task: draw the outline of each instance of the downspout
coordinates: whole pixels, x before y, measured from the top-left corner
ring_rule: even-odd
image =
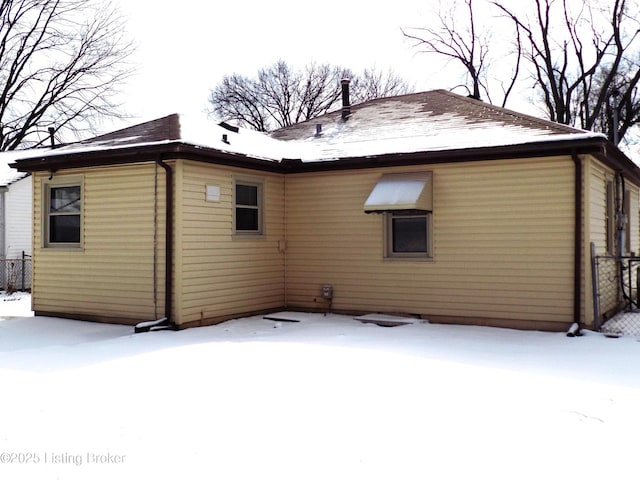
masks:
[[[160,156],[155,163],[165,170],[165,194],[166,198],[165,213],[165,293],[164,316],[157,320],[138,323],[135,327],[135,333],[147,332],[151,330],[162,329],[177,329],[171,318],[173,283],[173,205],[174,201],[173,186],[173,173],[170,167],[162,161]]]
[[[583,173],[583,166],[582,161],[574,149],[571,156],[575,166],[574,185],[574,266],[573,323],[567,334],[569,336],[580,336],[582,326],[581,315],[582,293],[581,295],[582,251],[582,226],[583,206],[582,195]]]

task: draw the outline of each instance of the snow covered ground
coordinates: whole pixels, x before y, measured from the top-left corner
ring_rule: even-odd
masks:
[[[638,437],[640,430],[640,343],[634,337],[608,338],[592,331],[574,339],[561,334],[419,323],[390,328],[364,324],[345,316],[298,314],[299,322],[279,322],[253,317],[198,329],[133,334],[131,327],[32,316],[27,295],[14,301],[0,296],[0,478],[52,480],[105,479],[495,479],[639,478]]]

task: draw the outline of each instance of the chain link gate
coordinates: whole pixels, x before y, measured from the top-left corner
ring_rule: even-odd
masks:
[[[638,320],[640,305],[640,257],[624,256],[620,257],[608,255],[595,255],[595,247],[592,243],[591,252],[593,284],[594,326],[597,331],[601,330],[606,333],[618,333],[623,332],[634,335],[640,335],[640,324]],[[604,322],[618,313],[614,322]]]
[[[32,271],[32,263],[31,256],[22,251],[22,257],[15,259],[0,259],[0,289],[10,293],[17,291],[28,291],[31,289]]]

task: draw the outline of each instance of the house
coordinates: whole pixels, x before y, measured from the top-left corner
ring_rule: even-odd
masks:
[[[30,274],[29,261],[32,251],[32,182],[29,175],[8,167],[17,158],[25,154],[18,152],[2,152],[0,156],[0,289],[28,289],[30,285]]]
[[[34,189],[34,259],[33,308],[37,314],[139,325],[140,331],[163,324],[179,328],[210,324],[239,316],[285,309],[359,313],[378,312],[417,316],[435,322],[475,324],[562,331],[573,324],[595,325],[589,249],[615,254],[640,251],[638,208],[640,173],[636,165],[603,136],[531,117],[440,90],[374,100],[350,106],[345,82],[342,109],[266,136],[223,123],[204,126],[175,114],[81,142],[24,156],[14,164],[18,170],[32,173]]]

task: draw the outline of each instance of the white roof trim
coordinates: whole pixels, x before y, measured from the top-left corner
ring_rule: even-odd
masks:
[[[407,210],[411,210],[432,211],[433,207],[432,202],[432,178],[433,176],[431,172],[418,172],[414,173],[386,174],[381,177],[372,190],[364,205],[364,209],[365,213],[392,211]]]

